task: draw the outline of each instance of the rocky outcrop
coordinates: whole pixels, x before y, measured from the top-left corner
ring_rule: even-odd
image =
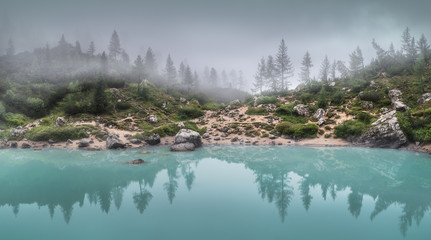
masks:
[[[148,117],[150,123],[157,123],[158,121],[158,120],[157,116],[153,115],[150,115],[149,118]]]
[[[55,126],[58,127],[64,126],[66,124],[66,120],[62,117],[58,117],[56,120],[56,122]]]
[[[196,148],[202,146],[202,141],[201,137],[199,133],[195,131],[187,129],[182,129],[176,134],[174,144],[175,145],[171,146],[171,151],[192,151]]]
[[[318,124],[319,126],[323,125],[326,121],[325,121],[324,117],[326,114],[325,110],[321,108],[320,108],[314,113],[313,118],[314,118],[318,120]]]
[[[372,109],[374,106],[372,102],[367,101],[363,101],[361,104],[361,107],[364,109]]]
[[[23,143],[22,143],[21,147],[22,149],[26,149],[31,148],[31,145],[25,142]]]
[[[355,143],[364,145],[372,147],[393,148],[398,148],[407,143],[406,137],[400,128],[398,120],[396,116],[396,112],[397,111],[393,110],[382,115],[377,121],[372,123],[371,128],[357,139]]]
[[[155,145],[160,144],[161,140],[160,139],[160,135],[158,134],[154,134],[152,135],[146,139],[145,140],[146,143],[150,145]]]
[[[10,131],[10,136],[15,137],[24,137],[26,135],[27,129],[23,128],[20,126],[16,127],[18,128],[12,128]]]
[[[183,122],[179,122],[178,124],[177,122],[177,126],[181,129],[184,129],[185,128],[185,124]]]
[[[127,146],[119,139],[119,135],[114,133],[109,133],[107,138],[106,141],[106,145],[107,149],[115,149],[124,148]]]
[[[393,89],[389,91],[388,95],[391,100],[393,109],[399,111],[405,111],[410,109],[407,105],[402,102],[402,95],[401,91],[396,89]]]
[[[130,139],[130,143],[135,144],[140,144],[143,142],[139,139],[133,138],[135,139]]]
[[[90,145],[90,141],[87,139],[81,139],[78,144],[79,149],[80,148],[87,147]]]
[[[294,109],[299,116],[306,116],[306,117],[310,116],[310,112],[308,106],[303,104],[299,104],[295,106]]]
[[[143,159],[136,159],[136,160],[124,162],[127,164],[134,164],[134,165],[146,163],[145,162]]]
[[[426,102],[431,100],[431,93],[424,93],[417,101],[418,104],[422,104]]]

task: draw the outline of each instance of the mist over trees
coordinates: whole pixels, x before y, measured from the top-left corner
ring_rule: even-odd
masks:
[[[430,44],[423,33],[417,42],[415,37],[411,35],[409,27],[407,27],[400,36],[401,48],[397,50],[391,42],[387,50],[379,44],[375,39],[372,39],[371,44],[375,51],[375,57],[371,59],[370,63],[366,65],[361,49],[358,45],[348,56],[348,64],[340,60],[333,60],[331,64],[327,54],[321,63],[318,70],[319,74],[318,78],[310,76],[314,66],[310,53],[306,51],[301,62],[299,77],[300,84],[298,87],[310,86],[318,82],[328,85],[332,81],[337,79],[346,81],[363,80],[379,76],[382,74],[386,76],[401,75],[414,75],[421,80],[425,78],[426,70],[429,66],[429,61],[431,57]],[[287,53],[287,46],[283,38],[275,57],[271,55],[265,58],[261,58],[257,65],[257,69],[254,78],[253,87],[253,92],[261,94],[274,94],[284,92],[289,88],[289,77],[294,76],[294,69],[291,61]]]

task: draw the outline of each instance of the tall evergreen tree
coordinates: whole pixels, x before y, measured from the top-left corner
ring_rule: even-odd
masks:
[[[282,39],[276,56],[275,63],[277,74],[279,78],[279,80],[281,84],[281,89],[283,90],[288,88],[290,84],[287,80],[288,78],[293,76],[294,69],[291,61],[288,55],[287,54],[287,47],[285,43],[284,39]]]
[[[254,77],[255,77],[255,80],[253,84],[254,85],[254,89],[257,93],[258,90],[261,95],[262,93],[264,85],[265,87],[265,83],[266,77],[265,79],[266,73],[266,65],[265,58],[262,57],[259,63],[258,64],[258,68],[256,73]]]
[[[229,88],[236,88],[236,87],[238,80],[236,71],[232,69],[229,74],[230,81]]]
[[[14,44],[11,38],[10,40],[9,38],[8,42],[8,46],[6,51],[6,55],[10,57],[10,56],[14,56],[15,54],[15,49]]]
[[[117,61],[118,59],[121,55],[121,49],[120,40],[118,35],[116,31],[114,30],[113,34],[112,34],[108,49],[109,51],[109,58],[112,60]]]
[[[193,75],[190,66],[187,66],[185,69],[183,81],[183,85],[186,87],[187,93],[189,93],[193,86],[193,81],[194,83]]]
[[[129,55],[127,53],[123,48],[121,51],[121,57],[122,61],[125,65],[129,65],[130,61]]]
[[[244,75],[242,70],[240,70],[238,76],[238,89],[242,90],[243,89],[245,88],[245,82]]]
[[[181,62],[179,67],[178,74],[181,82],[182,81],[183,81],[185,75],[186,67],[184,63],[182,62]]]
[[[412,38],[410,32],[410,30],[407,26],[406,28],[403,32],[401,38],[402,50],[403,54],[405,54],[407,56],[410,50],[411,46],[411,42]]]
[[[108,61],[105,51],[103,51],[103,52],[100,59],[101,63],[101,70],[102,74],[106,74],[108,69]]]
[[[100,114],[106,112],[106,109],[108,105],[108,100],[105,91],[106,87],[104,82],[103,79],[101,79],[97,82],[94,94],[92,106],[93,106],[93,110],[95,114]]]
[[[200,84],[199,83],[200,81],[199,76],[196,70],[195,69],[193,76],[193,86],[194,88],[198,88]]]
[[[272,56],[268,56],[266,63],[266,75],[267,85],[271,90],[275,92],[279,90],[279,83],[277,77],[277,69],[275,65],[274,60]]]
[[[214,69],[216,68],[211,68],[210,73],[210,85],[213,87],[217,87],[218,83],[218,75],[216,70]]]
[[[327,56],[325,54],[325,57],[322,63],[320,71],[320,77],[323,82],[326,83],[328,82],[329,71],[330,65],[329,61]]]
[[[151,48],[148,48],[148,49],[145,56],[145,62],[144,67],[145,65],[145,70],[149,76],[153,76],[157,75],[157,65],[156,61],[155,56]]]
[[[358,46],[355,51],[350,54],[350,70],[352,74],[353,77],[356,78],[361,76],[364,77],[363,75],[364,71],[364,61],[361,49]]]
[[[89,47],[88,52],[87,50],[87,54],[91,57],[93,57],[95,53],[96,49],[95,50],[95,45],[93,41],[91,41]]]
[[[227,74],[225,70],[223,70],[221,74],[221,79],[222,85],[223,87],[227,87],[229,83],[229,80]]]
[[[136,77],[138,81],[142,81],[144,77],[144,63],[142,58],[139,54],[134,62],[133,70]]]
[[[335,59],[331,65],[330,74],[331,80],[333,80],[334,81],[336,77],[336,72],[337,64]]]
[[[307,50],[303,58],[302,64],[300,77],[301,81],[302,82],[307,85],[310,84],[311,80],[310,74],[311,68],[313,66],[310,55],[308,51]]]
[[[172,59],[171,58],[170,53],[166,61],[165,70],[167,84],[172,86],[173,85],[177,82],[176,81],[177,72]]]
[[[417,46],[419,53],[424,59],[425,63],[426,62],[429,60],[431,51],[430,50],[430,46],[427,41],[427,40],[424,35],[423,33],[417,44]]]
[[[82,54],[82,51],[81,46],[79,41],[76,41],[75,44],[75,52],[78,54]]]

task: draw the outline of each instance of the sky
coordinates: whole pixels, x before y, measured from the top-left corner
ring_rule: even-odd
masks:
[[[348,63],[349,55],[357,46],[361,47],[367,64],[375,54],[370,42],[374,38],[383,48],[388,48],[391,42],[399,49],[401,32],[408,26],[413,34],[418,39],[423,32],[427,39],[431,39],[430,15],[431,1],[421,0],[399,1],[365,0],[357,1],[335,0],[212,0],[82,0],[0,0],[0,49],[5,49],[5,43],[9,38],[13,39],[17,52],[29,50],[48,44],[55,46],[63,33],[71,44],[78,40],[84,50],[88,48],[89,41],[95,41],[97,52],[106,51],[113,29],[118,32],[122,46],[134,60],[138,54],[144,55],[147,48],[151,47],[156,54],[159,66],[164,66],[167,55],[171,54],[176,66],[183,60],[199,72],[206,66],[228,71],[232,69],[242,70],[247,80],[252,81],[260,58],[276,54],[280,42],[283,37],[288,47],[288,54],[295,66],[295,74],[291,81],[296,85],[300,71],[302,59],[306,51],[310,52],[313,64],[312,76],[318,77],[318,72],[322,61],[326,54],[330,60],[341,60]]]

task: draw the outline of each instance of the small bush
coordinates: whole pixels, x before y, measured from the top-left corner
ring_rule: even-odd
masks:
[[[382,93],[373,91],[364,91],[360,96],[361,100],[367,101],[378,102],[382,97],[383,96]]]
[[[266,131],[265,133],[263,133],[261,137],[265,138],[270,136],[269,135]]]
[[[117,102],[116,105],[116,109],[121,110],[126,110],[130,108],[131,108],[131,104],[128,102]]]
[[[246,114],[251,115],[268,115],[268,112],[266,108],[260,107],[249,107],[247,111],[246,110]]]
[[[184,106],[183,108],[178,110],[178,117],[182,120],[194,119],[202,116],[204,113],[202,110],[197,107],[191,106]]]
[[[158,134],[162,137],[169,136],[175,136],[180,129],[180,128],[177,124],[173,123],[171,124],[169,124],[161,126],[160,127],[155,129],[152,131],[154,134]]]
[[[77,139],[89,137],[85,130],[85,128],[75,127],[70,126],[56,127],[39,126],[30,130],[26,135],[27,139],[34,141],[46,141],[50,139],[56,141],[65,141],[69,139]]]
[[[336,106],[342,105],[344,102],[344,93],[342,92],[338,92],[334,94],[331,99],[331,104],[332,104]]]
[[[332,134],[328,133],[324,135],[324,138],[330,138],[332,136],[330,135]]]
[[[317,104],[318,107],[324,109],[326,109],[328,105],[327,103],[327,99],[325,98],[320,98]]]
[[[295,124],[287,122],[282,122],[277,125],[276,128],[277,131],[284,135],[298,137],[316,137],[316,135],[318,130],[318,126],[314,124],[305,124],[307,125],[299,124]]]
[[[275,104],[279,101],[278,100],[275,96],[264,96],[260,97],[260,98],[256,100],[256,103],[260,105],[261,104]]]
[[[281,105],[280,107],[276,109],[275,114],[278,116],[295,115],[294,114],[296,115],[296,113],[294,109],[294,104],[284,104],[286,105]]]
[[[360,121],[350,120],[348,120],[343,123],[334,127],[334,133],[335,137],[340,138],[346,139],[358,137],[368,128],[368,124],[365,123]]]
[[[356,116],[358,120],[362,122],[367,124],[371,123],[371,122],[373,118],[372,116],[365,112],[359,112]]]
[[[28,123],[29,119],[24,115],[22,114],[10,113],[11,112],[4,114],[4,120],[7,126],[12,127],[23,126]]]

